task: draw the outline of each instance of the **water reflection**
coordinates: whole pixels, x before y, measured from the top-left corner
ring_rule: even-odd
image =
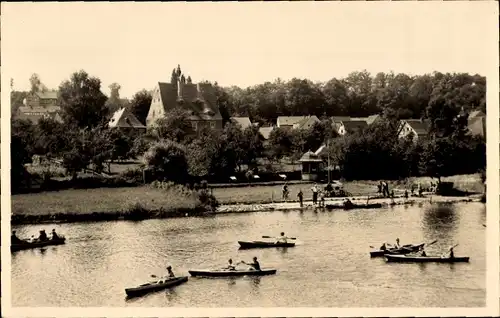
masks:
[[[458,226],[459,222],[459,218],[453,206],[448,204],[434,204],[429,206],[425,209],[424,214],[422,221],[424,230],[428,235],[428,237],[432,237],[447,238],[451,237],[456,230]]]

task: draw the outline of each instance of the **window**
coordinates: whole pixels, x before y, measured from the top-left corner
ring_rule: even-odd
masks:
[[[197,128],[197,124],[199,124],[195,121],[192,121],[192,126],[193,130],[195,130],[196,132]]]
[[[216,123],[213,121],[210,122],[210,126],[213,130],[216,126]]]

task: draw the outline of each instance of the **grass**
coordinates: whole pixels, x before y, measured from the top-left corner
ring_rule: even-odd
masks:
[[[146,186],[142,187],[120,188],[82,189],[66,190],[55,192],[47,192],[28,194],[12,195],[12,214],[35,215],[48,215],[60,213],[83,214],[87,214],[96,212],[100,213],[119,212],[127,211],[139,203],[145,210],[163,210],[170,211],[196,209],[198,201],[194,197],[181,193],[174,189],[161,190]]]

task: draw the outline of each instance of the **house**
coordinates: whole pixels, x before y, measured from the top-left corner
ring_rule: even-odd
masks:
[[[230,120],[230,122],[240,125],[243,130],[253,125],[250,120],[249,117],[231,117]]]
[[[108,124],[108,128],[117,128],[127,130],[146,131],[146,126],[141,123],[127,108],[123,107],[116,111],[111,118]]]
[[[315,123],[319,123],[320,121],[317,116],[313,115],[311,116],[279,116],[277,119],[277,127],[281,128],[298,129],[307,129],[312,127]]]
[[[168,111],[177,107],[180,107],[189,112],[189,119],[195,131],[203,126],[219,130],[223,130],[223,120],[217,105],[217,100],[214,87],[209,83],[196,83],[186,82],[183,75],[174,83],[158,82],[153,91],[150,109],[146,119],[146,126],[154,125],[157,119],[164,117]]]
[[[485,113],[480,110],[477,110],[473,111],[469,114],[468,119],[472,119],[480,117],[485,117],[486,115]]]
[[[353,133],[361,130],[368,126],[368,123],[365,121],[367,120],[352,120],[344,122],[343,123],[345,133]]]
[[[265,146],[268,142],[270,135],[274,128],[275,127],[260,127],[259,130],[259,132],[263,139],[263,143]]]
[[[470,118],[469,116],[468,124],[468,128],[471,134],[477,136],[477,135],[481,136],[486,137],[486,116],[481,116],[483,117],[478,117]]]
[[[401,120],[399,125],[398,132],[398,138],[404,138],[413,133],[413,140],[416,141],[419,139],[424,138],[428,135],[429,129],[429,122],[418,119],[408,119],[404,120]]]
[[[16,118],[23,119],[27,119],[35,123],[36,123],[42,118],[50,118],[54,119],[58,121],[63,121],[60,115],[61,107],[57,105],[58,91],[48,91],[46,92],[35,92],[29,93],[23,102],[24,106],[19,107],[17,111]]]

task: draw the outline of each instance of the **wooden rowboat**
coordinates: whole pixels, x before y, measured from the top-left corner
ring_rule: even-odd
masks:
[[[58,238],[60,239],[52,239],[45,241],[36,241],[31,243],[26,241],[22,243],[11,244],[11,252],[15,252],[17,251],[35,248],[39,248],[48,246],[65,244],[65,238],[63,237]]]
[[[140,296],[146,294],[150,292],[159,291],[168,288],[172,287],[177,286],[188,281],[188,276],[181,276],[183,277],[167,278],[161,279],[155,282],[143,284],[137,287],[124,289],[128,297],[135,297]]]
[[[276,274],[277,270],[275,269],[263,269],[261,270],[188,270],[189,274],[194,277],[228,277],[249,276],[261,276],[272,275]]]
[[[454,258],[435,256],[418,256],[396,255],[392,255],[388,254],[390,255],[385,255],[386,260],[389,262],[403,262],[410,263],[408,262],[419,263],[429,262],[444,263],[468,262],[469,262],[469,257],[452,257]]]
[[[420,243],[422,244],[413,244],[405,245],[402,247],[398,249],[394,249],[382,250],[371,251],[370,254],[371,257],[378,257],[383,256],[388,254],[395,255],[403,255],[418,251],[421,248],[426,244],[424,243]]]
[[[288,242],[284,243],[285,242],[280,242],[276,243],[276,242],[255,241],[238,241],[239,245],[240,245],[240,249],[261,248],[266,248],[287,247],[294,247],[295,243]]]

